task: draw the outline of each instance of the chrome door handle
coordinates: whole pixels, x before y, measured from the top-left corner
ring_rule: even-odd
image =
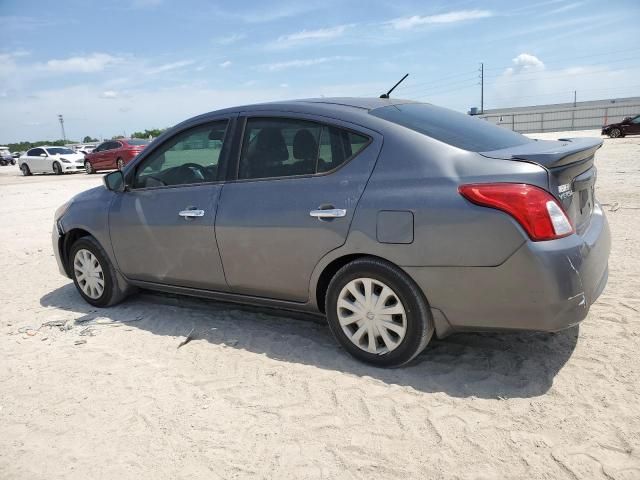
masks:
[[[184,218],[203,217],[205,213],[205,211],[204,210],[194,209],[187,209],[179,212],[178,215]]]
[[[324,218],[337,218],[346,216],[346,209],[320,209],[316,210],[310,210],[310,216],[321,219]]]

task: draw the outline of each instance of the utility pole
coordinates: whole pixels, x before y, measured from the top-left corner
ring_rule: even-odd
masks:
[[[64,126],[64,122],[63,115],[59,114],[58,116],[61,127],[63,140],[64,140],[66,144],[66,136]]]
[[[481,88],[480,95],[480,113],[483,114],[484,112],[484,65],[481,61],[480,66],[480,84]]]
[[[574,90],[574,97],[573,106],[576,107],[577,99],[577,92],[578,91]]]

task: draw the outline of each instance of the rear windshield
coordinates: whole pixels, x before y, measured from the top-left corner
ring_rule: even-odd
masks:
[[[138,146],[141,145],[146,145],[150,143],[150,141],[149,140],[137,139],[131,139],[126,142],[130,145]]]
[[[408,128],[455,147],[474,152],[482,152],[502,149],[520,145],[533,141],[520,134],[492,124],[487,121],[447,109],[426,104],[405,104],[403,105],[394,105],[371,110],[370,114]]]

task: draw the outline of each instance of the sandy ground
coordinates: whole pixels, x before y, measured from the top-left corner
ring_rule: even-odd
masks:
[[[0,275],[3,295],[0,305],[0,479],[347,478],[458,478],[639,479],[640,471],[640,137],[606,141],[598,155],[599,181],[597,195],[607,209],[614,239],[608,288],[580,327],[557,334],[464,334],[433,342],[415,365],[399,370],[378,370],[355,362],[337,347],[324,324],[275,312],[256,311],[218,303],[142,293],[111,309],[96,310],[82,301],[70,281],[58,274],[49,239],[54,209],[73,194],[100,183],[101,177],[82,174],[23,178],[16,167],[0,167]],[[194,341],[176,348],[193,328]],[[47,327],[44,322],[67,325]]]

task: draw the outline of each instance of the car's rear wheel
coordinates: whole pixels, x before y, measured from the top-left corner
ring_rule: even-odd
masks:
[[[423,294],[411,279],[399,268],[385,261],[374,258],[362,258],[349,263],[338,271],[330,282],[326,298],[325,310],[330,328],[338,341],[351,355],[360,360],[380,367],[398,367],[411,361],[426,347],[434,332],[433,322],[427,302]]]
[[[20,167],[21,171],[24,176],[28,176],[32,175],[31,170],[30,172],[29,166],[25,163],[23,163]]]
[[[621,137],[621,130],[617,128],[612,128],[609,133],[610,138],[617,138]]]
[[[85,301],[97,307],[105,307],[117,304],[126,297],[126,292],[119,287],[115,270],[103,249],[93,237],[87,236],[79,238],[72,246],[69,253],[69,268],[76,288]]]
[[[54,162],[53,165],[53,170],[54,174],[59,175],[60,175],[63,173],[61,165],[57,162]]]
[[[89,161],[85,161],[84,165],[86,173],[88,174],[92,174],[96,172],[96,171],[92,165]]]
[[[118,170],[123,170],[124,166],[125,166],[125,162],[120,158],[118,158],[116,162],[116,166]]]

